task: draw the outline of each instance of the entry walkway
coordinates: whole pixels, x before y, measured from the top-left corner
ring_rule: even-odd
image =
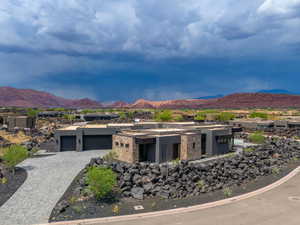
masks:
[[[74,152],[60,152],[53,155],[41,155],[40,157],[30,158],[21,163],[19,167],[26,169],[28,173],[28,177],[22,186],[17,191],[0,209],[0,225],[25,225],[43,223],[47,223],[52,210],[58,201],[76,176],[92,158],[105,155],[108,151],[102,150],[96,151]]]

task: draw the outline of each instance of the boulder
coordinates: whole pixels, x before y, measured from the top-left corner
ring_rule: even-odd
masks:
[[[144,198],[144,189],[139,187],[136,187],[131,189],[131,193],[132,197],[139,200],[143,200]]]

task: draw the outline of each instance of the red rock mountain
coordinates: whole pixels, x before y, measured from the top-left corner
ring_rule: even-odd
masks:
[[[113,103],[106,106],[108,108],[124,108],[129,107],[129,104],[125,102],[121,101],[117,101]]]
[[[265,108],[269,107],[278,108],[282,108],[295,107],[300,108],[300,95],[277,94],[261,93],[239,93],[237,94],[233,94],[223,97],[214,99],[200,100],[181,100],[159,101],[149,101],[141,99],[130,105],[131,108],[167,108],[171,109],[178,108]]]
[[[119,101],[105,107],[118,108],[145,108],[162,109],[166,108],[170,109],[189,108],[193,109],[194,108],[267,108],[265,107],[282,108],[295,107],[300,108],[300,95],[277,94],[261,93],[237,93],[239,94],[234,94],[223,97],[212,99],[194,99],[158,101],[152,101],[141,99],[132,104],[129,104]],[[0,87],[0,106],[34,107],[55,107],[78,108],[99,108],[104,107],[101,103],[86,98],[84,99],[75,100],[67,99],[50,94],[46,92],[37,91],[29,89],[19,89],[8,87]]]
[[[0,106],[4,106],[7,107],[11,106],[22,107],[55,107],[78,108],[98,108],[103,106],[99,102],[88,99],[87,98],[83,99],[75,100],[67,99],[50,94],[46,92],[38,91],[30,89],[18,89],[10,87],[0,87]]]

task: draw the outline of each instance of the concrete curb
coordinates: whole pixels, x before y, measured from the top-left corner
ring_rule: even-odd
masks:
[[[286,182],[292,178],[300,172],[300,166],[299,166],[284,177],[274,183],[262,188],[255,191],[234,197],[226,199],[208,203],[182,208],[173,209],[161,211],[146,213],[142,213],[138,214],[121,216],[101,218],[92,219],[88,219],[69,221],[57,222],[45,224],[39,224],[42,225],[82,225],[89,224],[87,225],[100,224],[104,224],[110,222],[119,222],[144,218],[148,218],[160,216],[172,215],[182,213],[192,212],[198,210],[206,209],[218,206],[220,206],[247,199],[258,195],[271,190],[281,185]]]

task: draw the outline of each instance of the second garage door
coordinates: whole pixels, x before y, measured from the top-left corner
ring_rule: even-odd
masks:
[[[99,150],[112,149],[112,135],[85,135],[83,138],[83,150]]]
[[[61,136],[61,151],[75,151],[76,149],[76,136]]]

